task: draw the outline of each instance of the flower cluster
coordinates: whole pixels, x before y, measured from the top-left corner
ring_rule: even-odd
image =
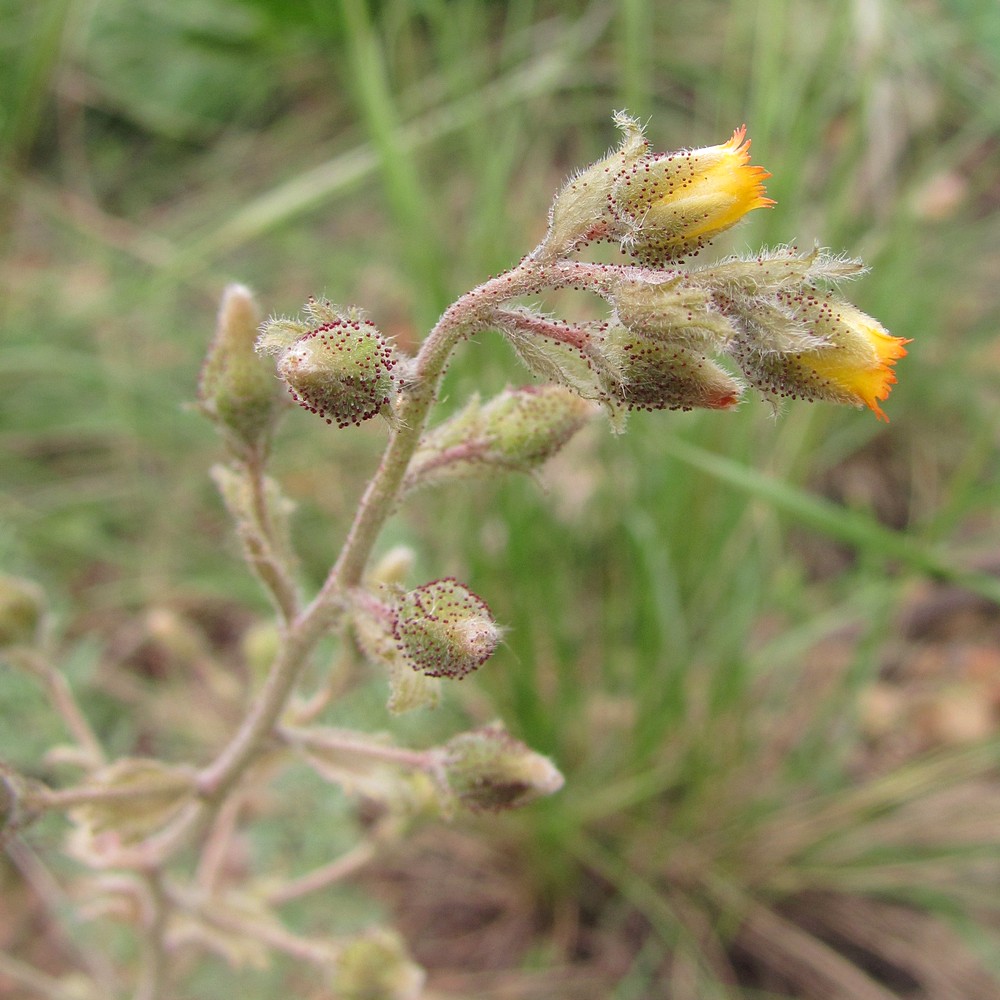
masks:
[[[750,144],[743,126],[724,144],[665,154],[651,152],[636,120],[620,114],[616,120],[624,135],[620,147],[567,182],[554,201],[542,256],[561,258],[595,240],[614,240],[642,266],[601,267],[591,286],[614,306],[609,322],[579,333],[572,349],[567,336],[558,349],[566,356],[573,349],[597,372],[598,397],[633,409],[730,408],[742,397],[743,383],[708,354],[726,357],[739,368],[748,383],[766,395],[868,406],[880,419],[887,419],[880,405],[896,381],[893,366],[905,353],[905,339],[892,336],[875,320],[838,296],[832,287],[864,270],[859,262],[817,251],[800,255],[793,249],[768,250],[751,259],[734,258],[713,266],[686,269],[677,266],[753,210],[772,206],[762,183],[771,174],[750,162]]]

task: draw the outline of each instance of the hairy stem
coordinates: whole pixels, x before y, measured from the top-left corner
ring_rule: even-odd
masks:
[[[197,790],[205,798],[218,803],[237,781],[246,768],[263,748],[287,702],[297,680],[316,644],[326,631],[336,612],[333,602],[323,605],[315,601],[298,615],[284,634],[280,650],[261,689],[241,725],[230,741],[210,764],[204,768],[197,778]]]
[[[291,746],[298,746],[308,750],[326,751],[364,757],[421,771],[429,771],[434,767],[435,757],[433,753],[388,745],[364,737],[352,731],[346,732],[328,728],[301,729],[290,727],[280,727],[276,734]]]
[[[134,1000],[158,1000],[165,995],[167,984],[167,967],[165,941],[166,924],[169,904],[164,894],[159,874],[146,874],[145,881],[147,890],[145,924],[143,939],[140,973],[134,994]]]
[[[358,844],[330,862],[289,881],[268,893],[267,900],[271,905],[280,906],[327,887],[349,876],[370,862],[376,854],[376,844],[369,839]]]
[[[268,494],[265,471],[265,456],[256,448],[245,461],[244,466],[251,491],[251,502],[255,533],[260,551],[252,554],[259,575],[267,587],[285,623],[291,622],[298,611],[299,599],[292,572],[285,559],[281,558],[281,546],[276,537],[274,519]]]
[[[599,294],[607,294],[627,268],[570,261],[545,262],[535,258],[537,251],[526,257],[515,267],[483,283],[461,297],[444,313],[424,342],[417,357],[414,383],[406,393],[399,414],[399,425],[391,436],[382,460],[361,501],[356,517],[340,555],[317,598],[320,603],[330,600],[336,594],[359,584],[378,535],[398,501],[410,461],[417,447],[452,352],[460,340],[493,325],[499,317],[499,306],[511,299],[540,292],[543,288],[587,287]]]
[[[94,786],[82,785],[59,790],[40,789],[32,791],[25,801],[29,810],[50,811],[62,811],[86,804],[119,801],[137,800],[176,793],[178,797],[193,787],[193,778],[179,774],[163,777],[145,784],[133,786]]]

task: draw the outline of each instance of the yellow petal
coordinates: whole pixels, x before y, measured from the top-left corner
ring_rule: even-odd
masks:
[[[888,419],[878,403],[887,398],[896,379],[893,368],[897,360],[906,354],[908,340],[891,336],[877,321],[849,303],[842,302],[830,294],[823,296],[806,291],[797,293],[778,293],[771,302],[749,311],[748,317],[760,332],[756,339],[765,343],[768,324],[776,315],[798,327],[802,334],[814,340],[818,346],[807,350],[783,351],[755,348],[752,338],[745,343],[737,358],[752,383],[764,391],[782,396],[867,406],[882,420]]]
[[[855,336],[869,348],[869,358],[858,357],[858,352],[835,348],[810,353],[802,356],[802,361],[821,377],[838,385],[874,412],[879,419],[889,421],[878,402],[886,400],[897,379],[893,368],[897,360],[907,354],[905,347],[909,340],[892,336],[875,320],[854,309],[849,312],[855,314],[855,321],[851,328]]]
[[[774,201],[766,196],[763,181],[771,175],[762,167],[749,165],[750,145],[744,125],[724,144],[677,152],[643,157],[629,169],[617,184],[613,201],[614,208],[630,232],[623,245],[645,263],[657,265],[689,252],[695,252],[716,235],[731,227],[750,211],[773,205]]]

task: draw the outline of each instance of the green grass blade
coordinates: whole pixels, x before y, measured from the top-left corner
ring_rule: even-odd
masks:
[[[895,559],[922,573],[963,586],[1000,604],[1000,579],[956,565],[951,559],[913,536],[887,528],[867,516],[805,492],[732,460],[675,437],[663,437],[662,448],[666,453],[730,486],[734,487],[770,504],[811,528],[854,547],[868,554],[888,560]]]

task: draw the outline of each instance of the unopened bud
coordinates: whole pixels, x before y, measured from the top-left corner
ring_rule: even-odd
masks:
[[[265,442],[280,409],[281,397],[273,374],[255,353],[254,348],[261,316],[251,292],[242,285],[232,284],[225,289],[219,311],[215,335],[203,365],[199,388],[199,400],[202,410],[242,447],[256,448]]]
[[[622,242],[624,248],[646,264],[657,266],[697,251],[717,235],[732,226],[751,210],[775,204],[764,193],[763,182],[770,174],[761,167],[750,165],[749,141],[744,127],[735,131],[729,141],[720,145],[643,157],[630,167],[616,185],[613,197],[613,207],[620,225],[628,231]]]
[[[558,193],[550,210],[550,227],[544,245],[559,255],[568,253],[581,244],[596,239],[618,236],[616,220],[611,210],[611,197],[616,183],[626,170],[643,156],[650,146],[643,136],[639,122],[622,112],[615,115],[615,124],[622,133],[622,140],[619,146],[600,160],[572,176]]]
[[[561,788],[564,782],[563,776],[549,758],[542,756],[508,734],[499,723],[461,734],[451,739],[445,747],[444,774],[448,787],[465,807],[475,811],[499,811],[523,806],[539,798],[553,794]]]
[[[332,978],[332,987],[338,1000],[416,1000],[422,994],[426,974],[410,957],[401,938],[390,930],[379,928],[354,938],[345,944],[338,958]]]
[[[440,681],[438,677],[418,672],[419,668],[409,656],[398,635],[398,616],[401,597],[404,593],[398,581],[391,583],[387,581],[380,586],[378,593],[361,587],[353,592],[353,609],[352,622],[354,635],[360,650],[368,661],[387,667],[390,691],[387,707],[392,714],[401,714],[418,709],[436,708],[440,701]]]
[[[648,339],[654,339],[699,350],[723,350],[736,333],[732,321],[717,309],[709,290],[675,275],[662,281],[623,280],[615,289],[612,296],[619,323]]]
[[[557,385],[539,385],[506,390],[484,405],[476,397],[459,413],[426,435],[413,461],[408,477],[408,488],[449,478],[486,474],[495,471],[529,472],[557,453],[594,413],[593,405],[565,387]]]
[[[396,363],[392,349],[376,327],[367,320],[362,322],[329,324],[310,332],[278,359],[277,371],[288,386],[292,396],[302,407],[341,427],[356,425],[375,416],[390,404],[396,390],[392,369]]]
[[[540,465],[557,452],[583,425],[594,412],[590,404],[566,388],[554,384],[506,390],[482,408],[482,424],[484,436],[489,443],[487,460],[499,465],[525,471]]]
[[[862,261],[842,255],[834,255],[817,247],[805,254],[799,254],[795,247],[780,247],[762,251],[754,257],[734,257],[692,272],[692,276],[701,284],[729,297],[756,296],[802,288],[817,282],[835,283],[859,276],[865,269]]]
[[[39,638],[45,606],[44,595],[40,587],[31,580],[0,574],[0,649],[18,646],[28,646],[36,644]]]
[[[304,408],[341,427],[356,425],[381,413],[388,416],[399,385],[396,369],[398,359],[394,348],[374,324],[354,310],[339,310],[326,300],[309,299],[304,308],[309,323],[274,317],[263,324],[257,346],[259,351],[277,355],[277,373],[286,383],[292,398]]]
[[[736,405],[742,394],[742,385],[718,364],[698,352],[666,341],[640,336],[622,327],[614,326],[607,331],[605,347],[608,358],[619,374],[617,386],[609,386],[628,408],[641,410],[688,409],[696,408],[727,409]]]
[[[450,577],[425,584],[401,596],[393,610],[393,630],[398,652],[413,669],[431,677],[463,678],[483,664],[492,655],[503,633],[495,622],[487,604],[464,585]]]

